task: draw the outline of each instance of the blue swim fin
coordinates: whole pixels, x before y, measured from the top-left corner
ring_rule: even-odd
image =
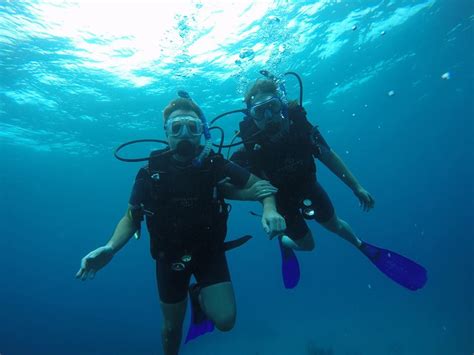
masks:
[[[292,248],[285,247],[282,243],[282,236],[278,237],[278,238],[282,261],[282,274],[284,285],[286,289],[291,289],[297,286],[299,282],[300,278],[300,269],[298,260]],[[250,212],[251,215],[261,217],[261,215],[251,211]]]
[[[363,254],[367,256],[376,267],[395,282],[408,289],[414,291],[424,287],[427,281],[427,271],[424,267],[405,257],[394,252],[371,245],[363,241],[362,244],[359,248]]]
[[[185,344],[194,339],[200,336],[213,331],[214,329],[214,325],[212,321],[207,318],[205,314],[201,308],[199,301],[199,296],[200,288],[198,284],[192,284],[189,288],[190,301],[191,309],[191,321],[185,341]]]
[[[285,247],[282,243],[282,237],[278,237],[281,254],[282,262],[282,274],[284,285],[286,289],[291,289],[297,286],[300,279],[300,269],[297,257],[292,248]]]

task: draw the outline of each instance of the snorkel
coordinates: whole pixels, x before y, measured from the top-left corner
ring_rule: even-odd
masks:
[[[208,123],[206,118],[204,114],[199,107],[199,112],[197,112],[199,118],[203,124],[203,132],[205,140],[205,143],[203,148],[199,155],[192,160],[192,165],[196,167],[201,166],[203,161],[209,154],[211,150],[212,146],[212,142]],[[179,97],[187,99],[191,101],[197,105],[195,102],[186,91],[181,90],[177,92]]]

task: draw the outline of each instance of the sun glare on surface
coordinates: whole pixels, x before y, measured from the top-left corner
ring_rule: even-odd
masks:
[[[242,33],[250,30],[256,21],[262,18],[276,4],[270,0],[254,1],[250,0],[228,1],[202,1],[190,0],[154,1],[75,0],[70,1],[49,0],[35,3],[30,9],[35,19],[24,30],[44,38],[56,37],[68,39],[73,46],[73,54],[82,59],[83,66],[113,72],[123,77],[128,77],[138,86],[145,85],[154,79],[135,75],[131,72],[143,69],[162,73],[167,63],[174,63],[183,55],[191,57],[193,64],[205,63],[218,57],[230,57],[225,48],[241,40]]]

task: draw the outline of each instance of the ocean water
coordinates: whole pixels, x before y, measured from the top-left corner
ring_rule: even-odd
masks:
[[[302,274],[299,286],[285,291],[281,278],[278,244],[265,238],[258,219],[248,214],[261,208],[255,203],[233,202],[228,238],[252,233],[254,240],[228,254],[238,309],[237,323],[231,332],[209,334],[182,347],[182,355],[313,355],[317,354],[356,355],[462,355],[474,353],[473,306],[473,198],[473,124],[474,2],[469,0],[205,1],[28,1],[0,0],[0,222],[0,355],[127,355],[162,354],[160,332],[162,321],[146,232],[140,241],[132,240],[93,281],[82,282],[74,279],[83,255],[106,242],[125,210],[135,175],[141,164],[123,164],[112,157],[116,146],[131,139],[164,138],[160,114],[178,90],[187,90],[204,110],[209,119],[225,111],[243,108],[242,97],[247,87],[264,68],[279,76],[290,70],[301,74],[304,86],[304,104],[312,123],[318,125],[324,137],[376,200],[375,210],[363,213],[354,194],[322,165],[318,163],[318,178],[331,197],[339,216],[347,221],[361,239],[407,256],[428,268],[428,284],[416,292],[406,290],[383,275],[358,250],[313,222],[310,226],[317,242],[314,252],[298,254]],[[229,142],[242,116],[233,115],[219,121]],[[294,78],[285,77],[289,97],[300,95]],[[145,144],[126,151],[131,156],[144,156],[152,147]]]

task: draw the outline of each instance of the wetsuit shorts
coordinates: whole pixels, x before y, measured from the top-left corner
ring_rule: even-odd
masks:
[[[300,211],[300,206],[298,202],[291,198],[286,198],[285,195],[281,195],[277,194],[277,207],[278,211],[285,219],[287,225],[286,234],[291,238],[295,240],[302,239],[309,231],[307,224]],[[319,223],[324,223],[329,221],[334,215],[334,207],[328,195],[321,185],[316,181],[311,187],[309,192],[304,196],[312,201],[315,212],[315,220]]]
[[[200,286],[205,287],[216,284],[230,281],[230,275],[224,250],[218,251],[210,251],[206,250],[198,254],[194,255],[192,260],[187,264],[184,270],[180,271],[176,271],[172,269],[170,261],[159,257],[156,263],[156,276],[159,295],[161,302],[170,304],[182,302],[187,296],[188,288],[191,277],[193,274]]]

